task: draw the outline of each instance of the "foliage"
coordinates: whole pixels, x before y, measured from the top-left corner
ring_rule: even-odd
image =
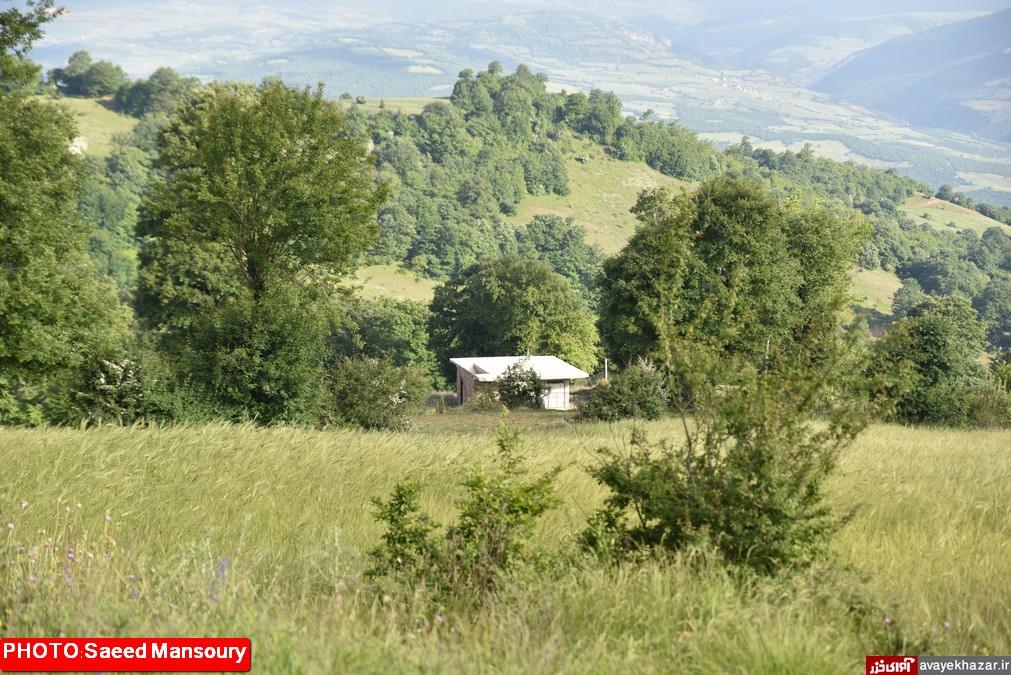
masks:
[[[527,259],[543,260],[549,263],[554,271],[566,277],[584,300],[591,311],[596,311],[598,296],[594,278],[599,271],[601,254],[599,248],[585,244],[585,230],[571,220],[549,215],[538,215],[516,233],[517,253]]]
[[[54,83],[59,91],[69,96],[81,96],[93,98],[113,95],[122,87],[127,84],[127,76],[121,67],[106,61],[93,62],[89,53],[83,49],[73,53],[69,58],[66,67],[53,69],[49,75],[50,81]]]
[[[606,354],[620,363],[630,363],[655,351],[658,338],[652,316],[669,311],[671,325],[680,330],[692,323],[700,336],[727,340],[720,348],[747,356],[757,364],[793,340],[796,317],[822,314],[848,282],[848,270],[856,258],[859,241],[866,233],[866,226],[856,217],[840,218],[823,206],[805,207],[796,200],[779,204],[755,182],[741,179],[719,178],[704,183],[694,194],[678,194],[663,188],[642,193],[633,211],[642,224],[620,254],[605,261],[599,283],[601,294],[599,327]],[[678,270],[677,309],[663,306],[659,294]],[[702,307],[709,307],[702,324],[694,320]]]
[[[374,215],[387,190],[376,179],[363,139],[351,134],[337,105],[324,99],[320,90],[291,88],[276,80],[259,87],[222,83],[197,92],[180,106],[159,137],[156,168],[165,173],[152,183],[141,209],[137,311],[147,327],[155,331],[183,381],[193,382],[228,417],[267,423],[281,421],[312,423],[319,416],[333,316],[326,290],[333,278],[349,271],[375,238]]]
[[[907,312],[907,316],[891,326],[885,337],[875,348],[875,369],[901,365],[908,370],[910,379],[908,391],[896,395],[895,419],[906,422],[922,422],[953,425],[972,424],[974,414],[971,405],[974,395],[982,395],[981,401],[994,400],[986,395],[985,371],[978,359],[984,350],[986,334],[984,325],[978,318],[968,299],[959,295],[928,298]]]
[[[348,310],[348,318],[330,339],[336,354],[346,356],[362,356],[389,361],[398,366],[411,366],[422,369],[434,381],[441,381],[443,377],[435,356],[428,343],[428,323],[431,315],[428,307],[413,301],[381,297],[372,299],[354,300]]]
[[[669,398],[665,385],[663,373],[650,361],[640,359],[626,367],[619,373],[607,381],[599,382],[592,390],[589,398],[579,406],[578,419],[613,422],[624,419],[637,419],[656,420],[668,412]]]
[[[585,306],[568,281],[553,271],[546,262],[524,260],[513,254],[487,260],[474,265],[436,289],[431,306],[430,340],[441,366],[448,367],[450,358],[463,354],[475,356],[495,356],[530,353],[555,355],[588,372],[592,371],[597,362],[597,334]],[[447,377],[452,376],[452,370],[447,370]]]
[[[102,357],[109,345],[125,337],[127,319],[110,283],[98,276],[86,257],[88,229],[73,211],[85,177],[85,164],[68,149],[76,131],[68,114],[56,106],[18,93],[0,93],[0,378],[9,410],[39,410],[50,382],[65,376],[83,363]],[[20,412],[8,421],[25,418]]]
[[[396,365],[389,360],[366,357],[351,358],[344,356],[338,358],[327,376],[326,395],[321,420],[325,423],[374,430],[404,430],[410,425],[410,418],[421,411],[431,390],[431,382],[424,370],[416,367]]]
[[[238,421],[250,419],[262,424],[283,422],[313,424],[319,416],[326,373],[325,364],[329,353],[326,344],[332,317],[328,304],[317,289],[290,284],[273,286],[257,303],[248,295],[211,309],[194,319],[192,337],[173,355],[177,377],[193,386],[226,418]]]
[[[773,575],[785,568],[808,566],[824,552],[839,522],[824,501],[823,488],[839,453],[871,420],[896,371],[882,371],[877,378],[862,377],[861,331],[843,331],[839,319],[848,297],[845,275],[856,248],[860,229],[856,223],[840,223],[820,207],[779,206],[751,183],[722,179],[703,185],[695,198],[658,192],[644,195],[635,209],[649,218],[621,259],[632,282],[631,289],[643,289],[650,278],[652,295],[639,299],[639,318],[649,322],[656,352],[684,432],[682,438],[651,442],[636,428],[625,450],[601,449],[601,461],[590,473],[611,492],[583,538],[586,544],[605,554],[646,548],[681,549],[706,542],[714,546],[728,562]],[[602,309],[615,308],[606,284]],[[763,323],[759,335],[750,332],[755,321]],[[622,270],[605,265],[605,274]]]
[[[549,387],[528,364],[525,360],[521,360],[509,366],[498,380],[497,387],[499,399],[503,405],[510,409],[520,407],[539,408],[543,407],[543,397],[549,392]]]
[[[217,244],[229,255],[234,272],[256,302],[272,284],[312,269],[329,274],[341,274],[352,268],[355,255],[369,248],[376,234],[374,216],[387,191],[376,183],[363,140],[350,134],[338,105],[323,98],[321,90],[295,89],[274,80],[257,89],[248,85],[218,84],[198,92],[178,109],[161,136],[157,166],[167,172],[166,179],[152,185],[141,234],[152,237]]]
[[[475,469],[463,483],[467,494],[455,504],[459,510],[458,522],[448,528],[444,537],[434,536],[437,528],[432,519],[419,509],[417,484],[398,483],[389,501],[374,499],[377,520],[387,525],[382,543],[370,552],[373,566],[366,575],[409,589],[425,588],[443,600],[481,601],[501,584],[503,575],[522,562],[537,519],[558,502],[554,494],[554,482],[560,467],[536,478],[529,478],[520,453],[518,433],[502,428],[499,433],[498,444],[499,454],[492,470]]]
[[[64,10],[60,8],[54,8],[54,0],[27,0],[24,8],[11,8],[0,11],[0,81],[7,84],[24,83],[37,77],[38,66],[24,57],[34,42],[42,37],[42,26],[62,14]],[[6,86],[0,88],[6,91],[24,88],[16,85],[9,90]]]
[[[840,450],[871,420],[873,407],[852,393],[866,386],[879,393],[884,380],[866,384],[853,369],[860,361],[854,350],[854,336],[839,337],[826,315],[807,325],[804,337],[789,354],[778,355],[761,368],[743,355],[725,354],[714,344],[683,337],[674,327],[663,329],[662,360],[669,384],[692,391],[690,403],[676,396],[673,402],[683,424],[683,440],[650,442],[640,430],[635,430],[625,450],[601,449],[601,461],[590,473],[611,492],[583,538],[586,543],[601,552],[619,552],[646,547],[679,549],[706,541],[715,546],[726,560],[764,574],[776,574],[784,568],[807,566],[823,554],[839,522],[824,501],[824,485],[836,462]],[[842,295],[836,297],[835,308],[842,307]],[[824,420],[811,419],[814,412],[822,413]]]
[[[172,68],[162,67],[155,70],[147,80],[142,79],[127,83],[117,90],[114,101],[117,111],[140,118],[148,114],[162,114],[171,115],[182,101],[198,88],[199,80],[194,77],[183,78]]]

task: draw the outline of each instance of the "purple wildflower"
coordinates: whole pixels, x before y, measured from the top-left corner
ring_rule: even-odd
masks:
[[[892,620],[893,619],[885,617],[884,622],[886,626],[890,626],[892,624]]]
[[[14,530],[15,528],[15,526],[13,522],[9,522],[7,525],[7,529],[10,530]]]

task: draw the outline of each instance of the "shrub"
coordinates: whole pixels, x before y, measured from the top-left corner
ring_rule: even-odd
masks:
[[[543,407],[543,397],[548,391],[548,386],[537,374],[533,369],[528,366],[526,360],[521,360],[509,366],[497,382],[499,398],[502,404],[509,408],[523,407],[538,408]]]
[[[736,305],[741,278],[753,272],[744,256],[725,272],[726,296],[695,302],[680,291],[693,274],[689,250],[697,235],[690,227],[669,231],[671,255],[665,257],[664,277],[656,281],[657,310],[649,316],[657,342],[657,356],[671,396],[671,406],[681,420],[683,438],[651,442],[638,428],[625,449],[600,449],[601,460],[589,473],[609,491],[604,507],[592,519],[582,541],[596,552],[611,556],[645,548],[678,550],[697,545],[713,545],[727,561],[766,575],[813,563],[823,552],[840,521],[823,501],[823,485],[834,467],[840,447],[850,442],[874,416],[881,392],[890,381],[890,369],[869,380],[863,377],[864,352],[859,349],[860,331],[843,331],[838,318],[846,304],[846,286],[830,278],[825,287],[809,289],[820,301],[791,315],[785,337],[766,341],[762,357],[734,348],[743,329],[756,320],[754,312]]]
[[[666,411],[669,404],[669,399],[664,382],[664,376],[653,363],[641,359],[636,363],[630,365],[609,381],[599,383],[592,391],[589,399],[579,406],[578,418],[588,420],[614,421],[630,418],[653,420],[660,418]]]
[[[996,376],[990,375],[971,389],[967,397],[967,417],[971,425],[977,427],[1011,427],[1011,393],[1005,387],[1004,383]]]
[[[363,357],[359,358],[339,357],[328,379],[322,422],[327,423],[376,430],[392,430],[403,429],[409,426],[410,416],[420,412],[431,389],[430,380],[422,369],[409,366],[397,366],[388,361]]]
[[[456,505],[460,513],[458,521],[438,537],[438,525],[418,506],[418,488],[417,484],[398,483],[388,501],[374,499],[375,518],[387,526],[381,544],[369,553],[373,564],[366,575],[383,585],[414,590],[422,586],[443,600],[480,601],[497,587],[503,575],[524,558],[525,548],[533,533],[536,520],[557,502],[554,492],[554,480],[560,467],[538,477],[529,477],[518,450],[519,435],[502,428],[497,443],[499,452],[492,470],[475,469],[463,483],[465,495]]]

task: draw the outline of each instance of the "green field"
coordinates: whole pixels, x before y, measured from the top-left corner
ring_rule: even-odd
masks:
[[[444,101],[447,99],[435,98],[415,97],[417,98],[368,98],[364,104],[354,104],[367,113],[375,113],[384,108],[394,112],[399,112],[409,115],[416,115],[421,113],[426,105],[440,100]]]
[[[439,283],[431,279],[420,277],[396,264],[367,266],[359,269],[354,280],[362,285],[362,294],[366,297],[388,296],[401,299],[411,300],[427,304],[431,301],[434,289]]]
[[[892,299],[896,290],[901,287],[901,280],[893,273],[879,268],[875,270],[855,269],[851,272],[852,285],[851,292],[857,297],[858,305],[886,315],[892,314]]]
[[[388,495],[395,481],[407,477],[422,484],[422,505],[442,523],[452,517],[462,475],[494,455],[496,414],[429,412],[411,433],[376,433],[217,425],[178,428],[0,429],[0,461],[9,469],[0,485],[0,516],[5,524],[4,571],[0,586],[0,636],[250,636],[255,672],[628,672],[859,673],[866,653],[1011,654],[1011,616],[1005,600],[1011,581],[1011,432],[951,431],[875,426],[845,451],[828,491],[832,504],[854,516],[835,539],[836,563],[770,580],[735,578],[706,553],[607,566],[575,555],[574,538],[604,495],[585,473],[597,447],[627,443],[630,425],[575,424],[561,414],[521,416],[527,462],[537,471],[562,465],[557,484],[562,503],[545,517],[536,536],[537,550],[565,553],[519,570],[481,610],[430,606],[417,597],[376,596],[360,575],[382,531],[370,515],[370,498]],[[677,424],[660,422],[645,425],[650,438],[678,437]]]
[[[682,186],[686,184],[663,175],[642,163],[622,162],[607,155],[601,147],[587,141],[575,141],[567,158],[566,167],[569,179],[570,194],[563,197],[553,195],[526,197],[518,206],[517,214],[506,219],[516,225],[526,224],[537,214],[550,214],[573,218],[575,222],[586,230],[588,243],[599,245],[604,253],[610,255],[619,252],[633,233],[637,221],[629,211],[642,190],[662,185]]]
[[[969,209],[935,198],[918,194],[907,199],[901,210],[917,221],[927,223],[938,229],[947,229],[954,230],[968,229],[980,234],[990,227],[1000,227],[1011,235],[1011,227]],[[954,228],[949,224],[954,223]]]
[[[73,98],[61,98],[56,101],[69,110],[78,128],[80,144],[86,155],[104,157],[109,154],[113,137],[118,134],[129,134],[137,124],[137,119],[115,113],[106,106],[107,101],[93,99]]]

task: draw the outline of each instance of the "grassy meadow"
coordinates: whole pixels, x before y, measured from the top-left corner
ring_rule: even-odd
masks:
[[[834,563],[774,579],[743,579],[730,573],[705,551],[620,565],[605,564],[576,555],[575,538],[605,494],[584,472],[598,447],[626,444],[632,425],[574,424],[565,414],[532,412],[510,416],[509,423],[525,427],[523,449],[534,472],[563,467],[556,482],[561,504],[544,516],[533,544],[541,562],[519,569],[480,610],[433,606],[420,597],[378,596],[361,577],[383,530],[372,518],[371,497],[386,497],[398,479],[419,481],[423,506],[439,523],[451,520],[463,475],[494,457],[497,414],[453,411],[422,416],[411,432],[381,433],[217,425],[166,428],[0,429],[0,460],[7,469],[0,484],[4,571],[0,587],[0,636],[250,636],[255,672],[630,672],[851,673],[872,653],[1011,654],[1011,615],[1005,600],[1011,577],[1011,433],[874,427],[843,453],[828,496],[839,510],[853,515],[836,539]],[[645,427],[651,438],[678,437],[677,424],[657,421]]]
[[[78,143],[85,154],[97,157],[107,157],[111,149],[113,137],[118,134],[129,134],[138,123],[137,119],[117,113],[110,109],[109,100],[104,100],[67,97],[55,100],[61,105],[67,108],[78,128]]]
[[[907,199],[902,208],[904,212],[915,220],[928,223],[936,229],[945,229],[970,230],[980,235],[987,229],[991,227],[999,227],[1011,235],[1011,227],[964,207],[932,197],[918,194]]]

